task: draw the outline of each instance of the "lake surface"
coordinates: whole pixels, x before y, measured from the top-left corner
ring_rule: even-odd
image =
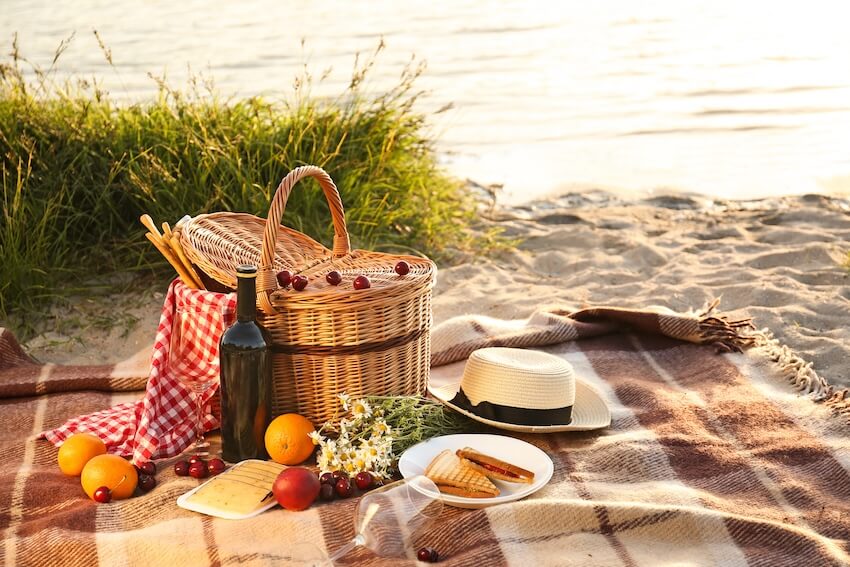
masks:
[[[697,192],[720,197],[755,197],[808,192],[850,192],[850,15],[843,2],[682,2],[676,1],[546,2],[461,0],[352,2],[347,0],[216,2],[198,0],[131,2],[92,0],[1,0],[0,40],[9,46],[16,31],[22,53],[33,61],[48,65],[59,42],[75,31],[77,35],[58,63],[59,72],[95,76],[118,98],[143,101],[157,90],[147,73],[166,74],[173,85],[184,85],[189,69],[211,74],[223,95],[290,97],[294,79],[306,66],[317,76],[330,67],[330,76],[312,87],[317,96],[336,96],[348,86],[355,53],[370,54],[383,36],[386,46],[371,75],[370,89],[379,91],[395,84],[413,54],[429,66],[417,84],[431,93],[419,107],[429,113],[451,102],[453,109],[433,116],[431,124],[448,169],[483,184],[503,183],[503,200],[515,203],[554,193],[589,187],[630,191]],[[97,29],[112,51],[114,68],[108,65],[91,30]]]

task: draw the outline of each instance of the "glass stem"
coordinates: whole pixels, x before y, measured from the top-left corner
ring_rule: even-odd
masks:
[[[196,435],[195,446],[199,448],[203,447],[205,443],[204,434],[204,423],[203,425],[204,416],[202,394],[204,390],[197,387],[193,387],[196,400],[197,411],[196,412]]]
[[[359,545],[363,545],[365,542],[365,538],[360,534],[359,534],[344,546],[339,549],[332,555],[328,558],[328,562],[327,564],[332,566],[336,560],[346,555],[354,549]]]

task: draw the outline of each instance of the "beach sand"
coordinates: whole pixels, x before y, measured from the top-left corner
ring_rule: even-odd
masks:
[[[491,258],[471,258],[468,262],[440,270],[434,298],[434,317],[436,324],[458,314],[478,313],[501,318],[524,318],[540,305],[559,304],[575,308],[603,304],[627,307],[665,306],[677,311],[697,309],[716,297],[721,298],[720,310],[736,317],[752,316],[757,327],[770,329],[777,338],[813,364],[816,371],[834,385],[850,387],[850,275],[844,265],[850,245],[850,200],[813,195],[750,201],[720,201],[688,195],[627,198],[604,192],[585,192],[520,207],[498,208],[487,214],[487,223],[504,228],[504,235],[521,241],[515,248]],[[149,348],[154,336],[165,287],[130,301],[123,297],[113,297],[114,303],[94,300],[90,310],[102,310],[105,302],[113,313],[125,313],[139,319],[128,331],[124,326],[108,330],[87,326],[82,334],[71,337],[54,331],[35,338],[26,345],[33,355],[45,362],[90,364],[117,361]],[[84,320],[88,309],[81,303],[79,314]]]

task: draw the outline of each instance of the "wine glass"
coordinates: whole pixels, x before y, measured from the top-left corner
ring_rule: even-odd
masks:
[[[196,404],[195,427],[196,435],[192,450],[205,455],[210,444],[204,438],[204,410],[203,393],[218,381],[220,368],[219,362],[218,341],[224,329],[225,324],[223,311],[212,307],[199,307],[183,306],[175,309],[169,351],[169,364],[172,375],[179,381],[191,389]]]
[[[298,544],[293,550],[293,558],[313,566],[332,566],[334,561],[343,557],[359,546],[365,547],[381,557],[406,557],[412,540],[419,531],[440,515],[443,505],[439,490],[432,480],[422,475],[418,475],[389,484],[364,494],[358,502],[354,520],[355,536],[351,541],[328,557],[310,555],[310,551],[318,549],[308,544]]]

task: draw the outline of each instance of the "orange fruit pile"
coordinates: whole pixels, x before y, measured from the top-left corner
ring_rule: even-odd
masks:
[[[313,424],[306,417],[293,413],[281,415],[274,419],[267,428],[265,435],[265,447],[271,459],[278,463],[286,465],[297,465],[308,459],[312,454],[315,446],[308,434],[316,430]]]
[[[87,462],[82,471],[81,482],[83,489],[90,498],[94,499],[94,491],[103,486],[110,488],[112,501],[129,498],[135,489],[138,481],[138,475],[136,470],[130,462],[119,456],[111,454],[103,454],[94,457]]]
[[[107,450],[105,444],[95,435],[88,433],[77,433],[70,436],[60,447],[57,458],[59,467],[62,473],[69,476],[79,476],[87,462],[92,458],[98,455],[105,454]]]
[[[102,486],[111,490],[111,499],[125,499],[132,495],[138,482],[138,472],[130,462],[117,455],[107,454],[106,445],[95,435],[88,433],[77,433],[70,436],[59,449],[57,459],[60,470],[68,476],[80,476],[81,485],[86,494],[93,500],[95,491]]]

